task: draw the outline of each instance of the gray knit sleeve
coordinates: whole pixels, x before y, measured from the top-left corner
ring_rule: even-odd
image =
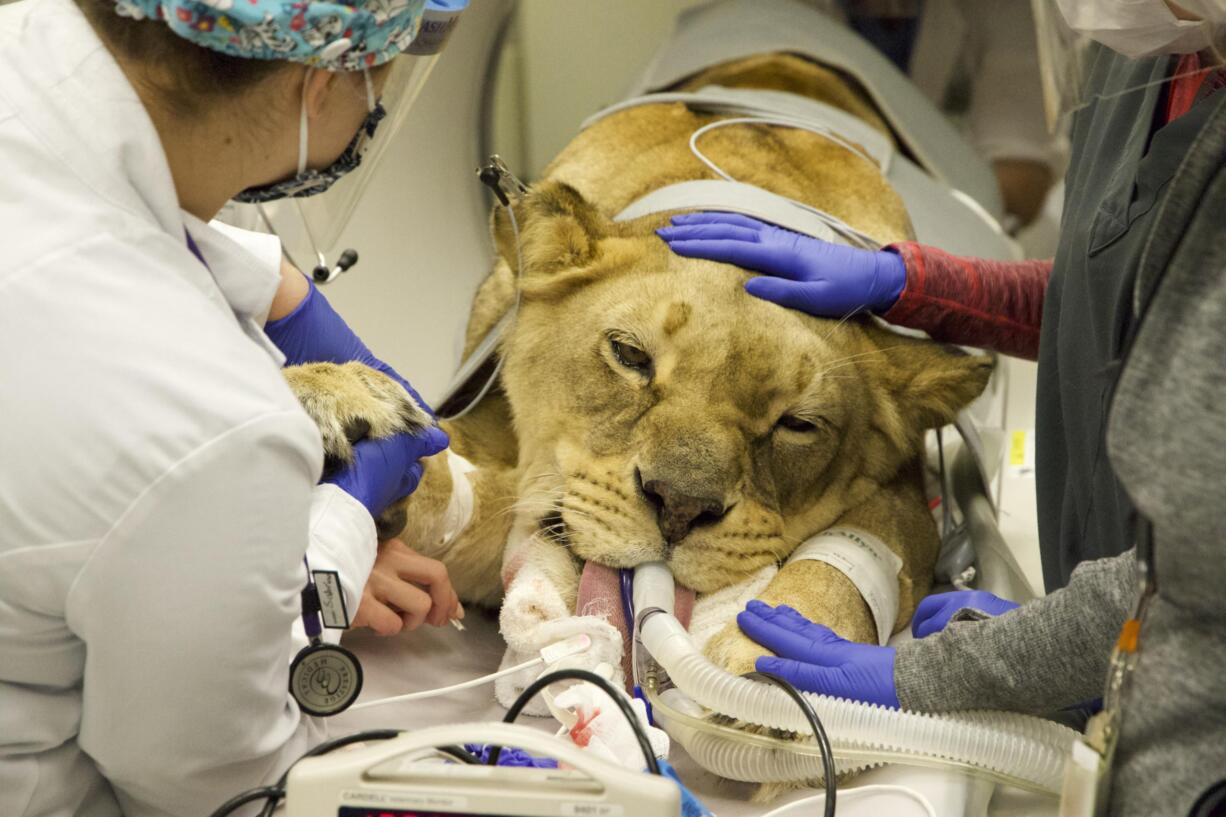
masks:
[[[1133,550],[1120,556],[1083,563],[1074,571],[1067,587],[998,617],[977,621],[952,622],[940,632],[897,648],[894,677],[899,701],[903,709],[932,712],[984,708],[1040,713],[1049,712],[1097,698],[1102,694],[1112,647],[1133,600],[1135,589],[1135,563]]]

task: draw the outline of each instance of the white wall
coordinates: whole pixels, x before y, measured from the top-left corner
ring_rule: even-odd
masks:
[[[534,177],[575,134],[579,123],[602,106],[620,100],[656,50],[671,33],[673,20],[680,11],[706,0],[620,0],[614,3],[591,0],[524,0],[519,5],[517,35],[522,73],[523,124],[525,155],[524,175]]]

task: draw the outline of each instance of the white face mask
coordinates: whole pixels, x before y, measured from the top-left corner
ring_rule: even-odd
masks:
[[[1197,52],[1210,47],[1226,27],[1226,0],[1177,0],[1180,6],[1201,17],[1202,21],[1186,21],[1177,19],[1163,0],[1057,0],[1062,14],[1070,28],[1130,58]]]
[[[1226,0],[1177,0],[1177,5],[1203,20],[1215,25],[1226,25]]]

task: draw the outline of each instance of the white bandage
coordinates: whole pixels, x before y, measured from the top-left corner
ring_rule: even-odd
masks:
[[[476,466],[448,449],[447,458],[453,485],[450,500],[443,517],[442,544],[448,544],[455,540],[467,527],[473,516],[475,502],[473,486],[467,475],[476,470]]]
[[[804,560],[820,561],[829,564],[844,574],[860,592],[872,614],[877,628],[879,645],[885,645],[892,633],[899,608],[899,592],[898,577],[903,561],[877,538],[861,530],[841,527],[824,530],[807,540],[787,559],[788,563]]]

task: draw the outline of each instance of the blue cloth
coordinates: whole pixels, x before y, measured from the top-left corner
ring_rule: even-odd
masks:
[[[916,2],[913,14],[905,16],[887,17],[861,12],[854,0],[839,0],[839,4],[847,16],[850,27],[867,40],[894,64],[900,71],[907,73],[918,34],[923,6],[922,2]]]
[[[714,812],[704,805],[685,785],[674,768],[664,758],[656,758],[663,774],[676,782],[681,791],[681,808],[680,813],[681,817],[715,817]]]
[[[535,757],[520,749],[512,747],[503,747],[500,751],[497,765],[511,767],[558,768],[558,761],[551,758],[543,758]],[[464,749],[483,763],[488,761],[492,745],[484,744],[466,744]]]
[[[681,804],[680,817],[715,817],[714,813],[699,801],[681,780],[675,769],[665,759],[657,758],[662,774],[675,782],[681,790]],[[559,762],[550,758],[540,758],[532,756],[522,750],[504,746],[499,755],[498,766],[545,768],[557,768]],[[466,744],[464,748],[483,763],[488,761],[490,746],[479,744]]]
[[[671,226],[656,230],[676,254],[727,263],[765,274],[746,283],[745,288],[751,295],[819,317],[840,318],[866,309],[879,313],[887,311],[898,299],[906,283],[906,268],[901,256],[891,251],[871,251],[822,241],[739,214],[708,212],[674,216]]]
[[[675,769],[662,758],[657,758],[662,774],[675,782],[681,790],[681,804],[680,817],[715,817],[714,813],[699,801],[681,780]],[[500,752],[497,765],[513,767],[558,768],[558,763],[555,759],[535,757],[522,750],[511,747],[503,747]],[[464,749],[483,763],[487,762],[491,747],[483,744],[466,744]]]
[[[778,657],[761,657],[755,664],[757,670],[780,676],[802,690],[850,700],[862,701],[897,709],[899,702],[894,682],[895,648],[850,642],[840,637],[827,627],[810,621],[794,609],[784,605],[775,608],[754,599],[737,617],[738,624],[746,635],[774,652]]]
[[[353,0],[349,3],[315,0],[116,0],[116,12],[122,16],[165,21],[174,33],[198,45],[235,57],[268,60],[285,60],[329,70],[354,71],[383,64],[407,49],[419,31],[426,0]]]

